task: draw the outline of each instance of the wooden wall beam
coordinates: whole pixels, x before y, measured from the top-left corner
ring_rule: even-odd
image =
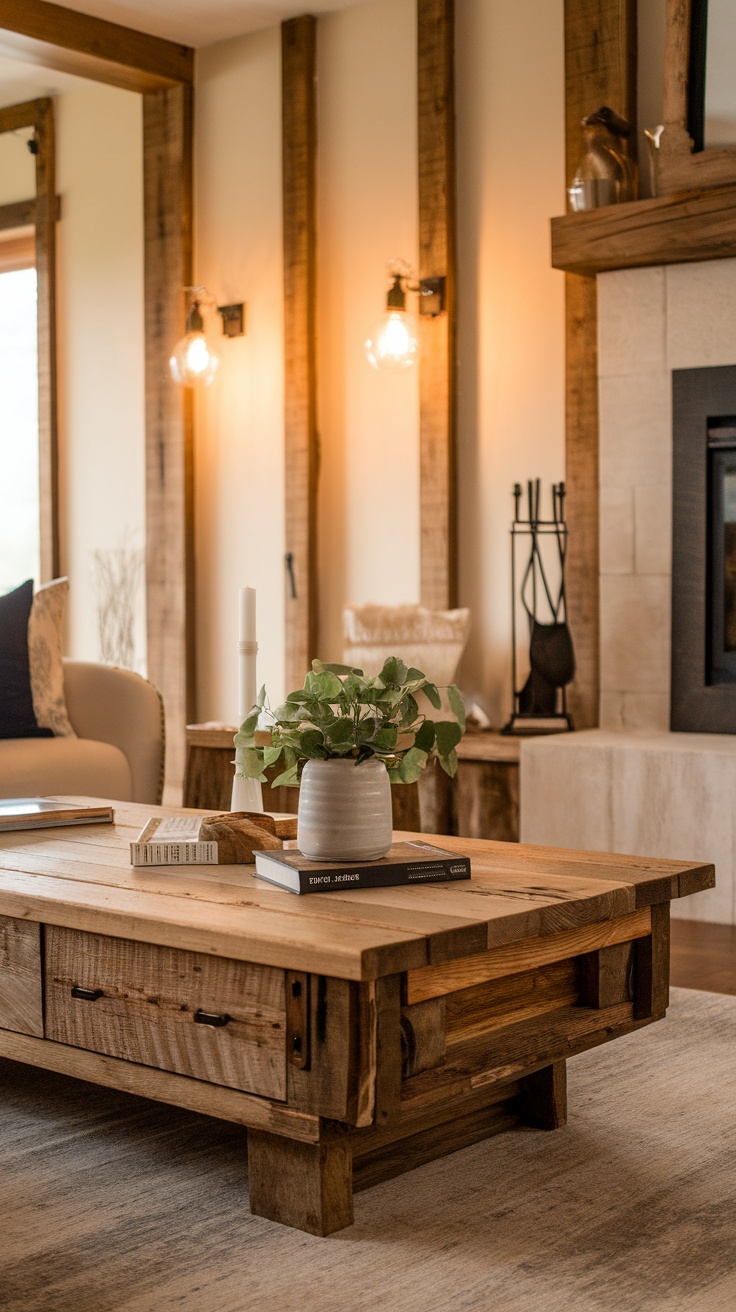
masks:
[[[454,0],[417,0],[418,57],[419,278],[445,276],[445,312],[435,318],[419,316],[420,461],[420,593],[422,604],[437,610],[456,604],[457,576],[455,444],[456,340],[455,287],[456,233],[455,198],[454,23]]]
[[[180,83],[192,84],[194,74],[194,53],[192,49],[43,0],[0,0],[0,52],[45,67],[74,74],[138,92],[144,92]]]
[[[146,445],[146,571],[148,674],[163,696],[166,715],[166,779],[169,784],[180,784],[184,773],[185,724],[195,716],[193,492],[193,410],[191,393],[175,385],[167,366],[172,347],[184,330],[184,288],[192,284],[192,92],[182,85],[143,95],[144,168],[144,230]]]
[[[0,133],[33,128],[37,149],[35,156],[36,194],[34,200],[2,207],[2,227],[21,227],[33,224],[35,228],[35,263],[37,274],[37,307],[40,555],[41,581],[48,581],[59,574],[58,477],[58,438],[56,356],[56,222],[58,214],[58,200],[55,189],[55,142],[53,101],[48,97],[0,109]]]
[[[309,15],[282,22],[283,233],[284,255],[285,406],[285,548],[289,565],[285,574],[285,607],[286,629],[285,675],[288,691],[301,686],[317,650],[317,499],[318,453],[316,393],[316,19]]]
[[[569,694],[569,706],[577,728],[593,727],[598,724],[600,688],[599,611],[599,481],[597,343],[597,298],[595,278],[566,274],[566,456],[567,516],[570,533],[567,567],[568,616],[576,651],[577,673]],[[581,119],[605,103],[636,125],[636,0],[565,0],[566,184],[570,183],[581,154]]]

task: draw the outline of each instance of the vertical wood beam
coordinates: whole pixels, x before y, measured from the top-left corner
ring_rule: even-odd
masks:
[[[143,94],[144,228],[146,447],[146,564],[148,675],[163,695],[166,717],[166,782],[178,786],[183,779],[185,725],[195,714],[193,508],[193,410],[191,393],[177,386],[169,376],[168,361],[173,345],[184,331],[183,288],[192,283],[192,88],[182,85]]]
[[[53,100],[46,98],[36,102],[37,112],[35,123],[36,145],[36,261],[37,283],[38,348],[39,497],[40,501],[40,558],[41,580],[47,581],[59,575],[58,464],[57,359],[56,338],[56,230],[55,131]]]
[[[422,604],[439,610],[455,604],[457,589],[457,554],[455,508],[456,287],[454,51],[454,0],[417,0],[418,63],[419,278],[445,276],[445,312],[435,318],[419,316],[420,463],[420,592]]]
[[[595,279],[570,274],[566,276],[566,455],[567,515],[570,533],[567,563],[567,594],[568,616],[576,653],[577,673],[569,694],[569,706],[577,728],[593,727],[599,722],[600,671],[599,606],[599,483],[597,345],[597,297]],[[632,123],[631,150],[636,150],[636,0],[565,0],[566,184],[571,181],[581,153],[581,118],[606,103]]]
[[[317,649],[317,571],[316,567],[318,450],[316,397],[316,18],[306,15],[282,23],[283,236],[284,250],[285,409],[285,549],[292,568],[285,571],[285,607],[286,629],[285,675],[288,691],[301,686]]]

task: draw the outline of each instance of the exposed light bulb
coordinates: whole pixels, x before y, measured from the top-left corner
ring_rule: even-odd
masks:
[[[365,342],[365,348],[368,360],[373,367],[396,371],[402,371],[412,366],[416,360],[418,343],[416,322],[404,309],[389,308],[372,334]]]
[[[186,333],[177,343],[169,360],[170,371],[174,381],[186,387],[190,388],[200,385],[206,386],[213,380],[219,364],[219,359],[206,340],[199,301],[195,300],[187,316]]]

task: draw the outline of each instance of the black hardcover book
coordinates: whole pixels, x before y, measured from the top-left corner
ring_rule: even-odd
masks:
[[[324,862],[309,860],[297,849],[255,852],[256,876],[298,894],[360,888],[445,882],[470,878],[470,859],[420,841],[393,844],[386,858],[367,862]]]

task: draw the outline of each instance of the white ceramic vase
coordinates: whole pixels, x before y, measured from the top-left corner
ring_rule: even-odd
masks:
[[[301,779],[297,838],[299,849],[310,859],[331,861],[376,860],[386,855],[390,848],[392,839],[392,813],[390,784],[385,764],[372,757],[358,765],[351,759],[309,760],[304,766]]]

